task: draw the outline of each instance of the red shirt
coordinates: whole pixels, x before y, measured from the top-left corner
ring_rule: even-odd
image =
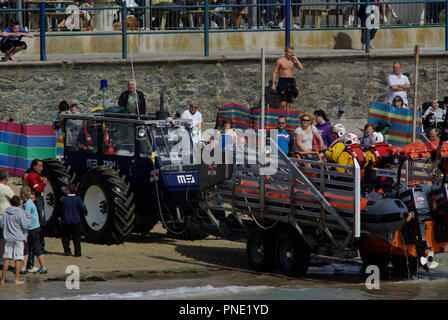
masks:
[[[40,194],[44,189],[46,185],[46,183],[42,178],[37,172],[30,172],[27,176],[25,180],[26,184],[37,194]]]

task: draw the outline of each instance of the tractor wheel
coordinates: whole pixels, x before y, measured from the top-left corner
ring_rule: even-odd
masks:
[[[71,178],[66,167],[64,166],[63,162],[57,159],[43,159],[43,170],[42,175],[48,179],[48,182],[43,192],[44,203],[44,213],[45,219],[44,234],[47,236],[59,236],[59,225],[58,220],[60,216],[61,197],[66,195],[65,187],[70,183]]]
[[[82,178],[78,189],[78,193],[83,200],[88,210],[88,215],[80,217],[84,233],[88,241],[101,244],[119,244],[125,241],[133,230],[135,217],[133,193],[130,190],[130,186],[114,169],[104,166],[98,166],[87,171]]]
[[[250,267],[257,271],[265,272],[269,272],[273,270],[275,266],[275,257],[274,238],[271,233],[259,231],[255,231],[250,234],[247,241],[246,248],[246,253],[248,258],[248,262]]]
[[[305,275],[308,269],[310,260],[310,251],[307,244],[300,237],[297,232],[290,230],[284,232],[280,231],[278,234],[278,238],[276,243],[275,254],[276,268],[281,274],[289,276],[301,276]]]

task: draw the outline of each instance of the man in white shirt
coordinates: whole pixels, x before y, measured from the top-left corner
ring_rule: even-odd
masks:
[[[13,191],[8,185],[8,180],[9,176],[8,172],[5,168],[4,170],[0,170],[0,218],[2,217],[5,211],[10,206],[10,199],[15,195]]]
[[[394,97],[398,95],[403,99],[404,106],[408,106],[407,94],[406,90],[410,88],[410,84],[409,80],[407,76],[401,73],[402,70],[400,62],[393,62],[393,70],[394,74],[389,75],[388,80],[388,93],[387,102],[390,106]]]
[[[8,185],[8,180],[9,176],[8,171],[9,170],[3,169],[1,170],[0,171],[0,221],[3,216],[7,208],[11,206],[10,201],[11,198],[15,195],[13,191]],[[2,266],[3,262],[3,255],[4,247],[3,232],[0,232],[0,263]]]
[[[197,110],[199,106],[198,102],[194,102],[190,104],[189,109],[186,110],[182,113],[181,118],[186,119],[191,119],[192,121],[192,135],[193,143],[198,144],[196,143],[200,143],[201,139],[201,132],[203,119],[202,118],[202,114],[198,111]]]

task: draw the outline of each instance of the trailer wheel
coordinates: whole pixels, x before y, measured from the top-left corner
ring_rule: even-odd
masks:
[[[302,276],[306,274],[310,260],[310,252],[306,243],[300,238],[296,232],[290,231],[285,232],[280,232],[276,244],[275,253],[276,269],[282,274],[289,276]]]
[[[46,236],[59,236],[58,219],[60,215],[61,197],[66,195],[65,188],[70,182],[70,175],[67,169],[64,165],[63,162],[57,159],[43,159],[43,170],[42,174],[49,180],[43,192],[44,203],[44,215],[46,223],[43,231]]]
[[[246,246],[246,252],[248,259],[249,266],[253,269],[257,271],[265,272],[272,271],[275,266],[275,256],[274,239],[272,234],[267,232],[256,231],[251,233],[250,233]]]
[[[130,186],[114,169],[104,166],[100,166],[88,170],[82,178],[78,190],[79,195],[83,200],[88,210],[88,215],[81,217],[82,226],[87,240],[95,243],[106,244],[119,244],[125,241],[132,231],[134,226],[135,215],[134,208],[133,194],[130,190]]]
[[[416,274],[417,273],[418,261],[416,257],[409,256],[409,257],[404,256],[400,255],[392,255],[391,258],[392,263],[393,267],[393,272],[400,275],[406,275],[409,277]]]
[[[375,252],[360,250],[360,256],[362,260],[364,267],[366,267],[370,265],[376,265],[382,271],[386,270],[386,269],[388,265],[391,261],[391,256],[388,254],[379,253]]]

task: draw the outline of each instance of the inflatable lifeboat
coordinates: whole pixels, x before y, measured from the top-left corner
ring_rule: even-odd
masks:
[[[400,199],[384,198],[382,193],[371,192],[368,196],[361,199],[361,229],[370,233],[375,233],[394,232],[401,229],[405,222],[408,216],[408,209]],[[324,195],[328,202],[340,212],[341,216],[352,219],[354,215],[349,211],[353,209],[353,197],[334,194],[326,192]],[[290,189],[277,186],[266,184],[265,187],[266,203],[279,203],[283,204],[285,200],[290,200]],[[242,179],[240,185],[236,190],[239,196],[246,194],[259,194],[258,187],[258,183]],[[318,203],[318,200],[314,200],[310,198],[311,192],[300,190],[295,191],[295,200],[299,201],[305,208],[307,203]],[[284,201],[275,201],[277,199]]]

